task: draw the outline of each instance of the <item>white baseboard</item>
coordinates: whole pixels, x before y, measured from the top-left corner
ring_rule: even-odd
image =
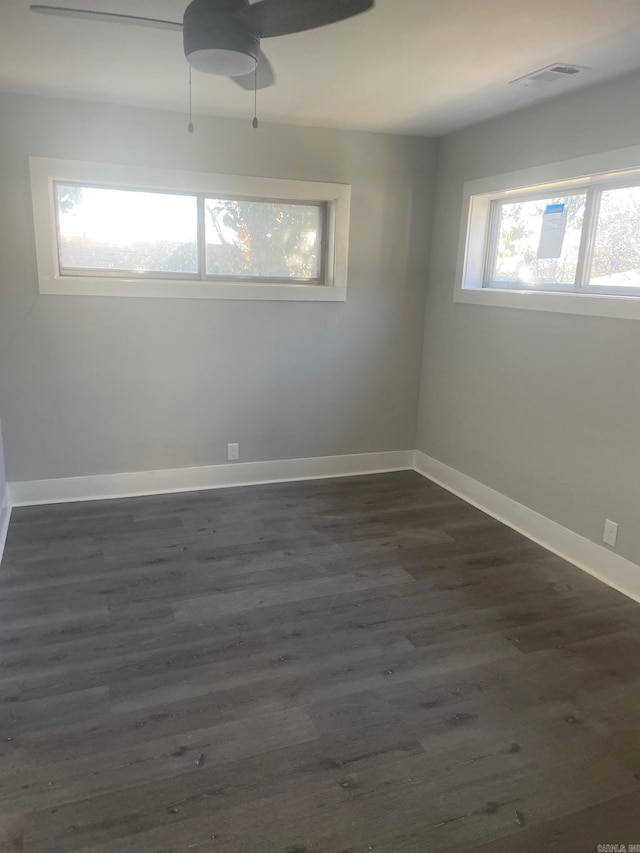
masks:
[[[226,464],[202,467],[86,476],[70,478],[15,482],[9,483],[9,497],[11,506],[23,506],[128,497],[284,482],[370,474],[413,469],[413,451],[390,451],[376,453],[256,462]]]
[[[640,603],[640,566],[635,564],[504,495],[419,451],[391,451],[386,452],[300,459],[228,464],[193,468],[111,474],[47,480],[15,482],[8,484],[9,506],[0,512],[0,561],[8,529],[11,507],[149,495],[370,474],[412,469],[498,520]]]
[[[416,450],[414,454],[414,469],[421,474],[479,509],[629,597],[640,602],[640,567],[606,548],[568,529],[527,507],[423,453]]]
[[[5,505],[0,508],[0,565],[1,565],[8,532],[11,513],[11,506]]]

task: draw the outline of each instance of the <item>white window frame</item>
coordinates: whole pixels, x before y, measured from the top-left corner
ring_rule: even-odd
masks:
[[[586,287],[560,286],[553,290],[538,286],[491,282],[487,280],[492,261],[491,251],[495,246],[496,208],[502,202],[586,192],[588,197],[577,275],[578,284],[584,283],[595,236],[597,206],[595,201],[602,190],[640,184],[640,146],[596,154],[492,177],[469,181],[464,184],[463,204],[454,298],[458,303],[640,320],[640,295],[637,291]]]
[[[157,169],[78,161],[30,157],[31,182],[39,287],[41,294],[127,297],[225,299],[235,300],[346,301],[349,239],[351,186],[340,184]],[[218,197],[234,197],[268,201],[279,200],[322,205],[326,209],[323,283],[281,282],[253,282],[245,280],[162,276],[157,278],[95,273],[88,276],[60,273],[54,184],[64,182],[122,189],[194,193]]]

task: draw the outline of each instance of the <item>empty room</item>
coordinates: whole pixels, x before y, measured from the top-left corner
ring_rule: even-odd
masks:
[[[0,853],[629,853],[640,850],[640,56],[640,4],[614,0],[189,0],[1,0],[0,26]]]

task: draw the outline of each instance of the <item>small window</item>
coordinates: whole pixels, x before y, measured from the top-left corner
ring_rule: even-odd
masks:
[[[640,150],[639,146],[530,169],[501,176],[473,180],[465,183],[463,217],[454,301],[482,305],[612,317],[640,319]]]
[[[198,276],[198,233],[197,200],[196,196],[91,187],[55,182],[59,270],[61,275],[127,274],[140,276],[175,275]]]
[[[281,202],[263,202],[206,198],[205,203],[206,276],[252,280],[291,280],[301,282],[322,282],[325,208],[321,205],[288,204]]]
[[[563,290],[574,287],[576,277],[585,209],[586,193],[511,202],[498,203],[494,212],[497,241],[491,253],[493,264],[485,286],[510,286],[514,284],[529,288],[543,288]],[[545,227],[550,222],[555,223],[556,231]]]
[[[63,294],[251,299],[292,299],[342,301],[346,298],[350,188],[342,185],[197,173],[188,173],[31,158],[31,167],[40,292]]]
[[[640,185],[616,189],[606,190],[601,193],[598,206],[597,225],[588,281],[589,289],[599,291],[610,291],[633,290],[640,294]]]

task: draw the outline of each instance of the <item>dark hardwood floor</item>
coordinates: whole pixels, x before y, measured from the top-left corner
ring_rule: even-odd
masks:
[[[640,607],[412,472],[374,476],[14,510],[0,584],[0,850],[30,853],[394,853],[595,853],[598,845],[640,843]]]

